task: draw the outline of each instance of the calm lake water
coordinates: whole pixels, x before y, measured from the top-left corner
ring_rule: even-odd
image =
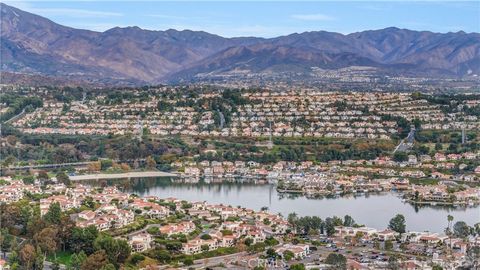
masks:
[[[471,226],[480,221],[480,207],[458,208],[431,206],[416,207],[402,201],[398,194],[393,192],[356,196],[348,196],[333,198],[307,198],[303,196],[295,196],[277,193],[273,185],[265,184],[232,183],[212,184],[199,183],[195,184],[172,183],[170,179],[160,178],[162,179],[137,179],[128,181],[116,182],[115,184],[121,186],[126,191],[133,192],[141,196],[155,195],[161,198],[173,197],[190,201],[206,201],[210,203],[222,203],[228,205],[245,207],[256,210],[266,206],[272,213],[282,213],[285,217],[290,213],[294,212],[301,216],[314,215],[324,218],[335,215],[342,217],[347,214],[352,216],[357,223],[380,229],[386,228],[390,219],[398,213],[405,216],[407,224],[407,230],[414,231],[423,231],[442,232],[447,225],[447,215],[452,215],[455,221],[463,220]],[[111,185],[114,181],[110,181],[105,183]]]

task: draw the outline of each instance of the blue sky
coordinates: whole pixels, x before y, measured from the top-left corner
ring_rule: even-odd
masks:
[[[426,1],[419,2],[409,1],[376,1],[362,2],[358,1],[274,2],[239,2],[227,1],[205,2],[196,1],[192,2],[182,1],[171,2],[159,1],[64,1],[20,1],[10,0],[5,3],[48,18],[58,23],[77,28],[104,31],[113,27],[137,26],[151,30],[182,29],[201,30],[227,37],[242,36],[250,36],[271,37],[299,32],[324,30],[338,32],[346,34],[358,31],[383,28],[392,26],[417,30],[427,30],[437,32],[454,32],[462,30],[466,32],[480,32],[480,1],[463,2],[459,1],[446,2]]]

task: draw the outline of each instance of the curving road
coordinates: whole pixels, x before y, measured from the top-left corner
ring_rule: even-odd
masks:
[[[16,120],[17,119],[22,116],[25,112],[25,108],[23,109],[22,110],[19,114],[18,114],[3,122],[6,124]]]
[[[219,113],[220,119],[220,124],[219,128],[222,129],[223,129],[223,128],[225,124],[225,118],[223,113],[219,110],[216,111]]]

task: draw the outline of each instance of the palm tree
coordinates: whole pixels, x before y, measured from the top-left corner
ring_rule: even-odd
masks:
[[[449,215],[447,216],[448,224],[448,228],[450,232],[451,230],[451,226],[452,222],[454,219],[455,218],[451,215]]]
[[[447,218],[448,223],[447,232],[449,240],[448,250],[451,251],[451,239],[452,231],[451,226],[452,222],[454,219],[455,218],[451,215],[448,215]]]
[[[452,233],[452,228],[451,230],[452,222],[454,219],[455,218],[451,215],[448,215],[447,218],[448,224],[446,229],[445,230],[446,234],[450,237]]]
[[[291,212],[293,213],[289,213],[287,219],[288,222],[293,223],[294,223],[294,220],[295,222],[298,216],[295,212]]]
[[[293,213],[289,213],[287,219],[287,220],[291,225],[293,228],[294,232],[296,232],[296,223],[298,216],[294,211]]]

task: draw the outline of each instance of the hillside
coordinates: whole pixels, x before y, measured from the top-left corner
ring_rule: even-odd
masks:
[[[132,27],[122,28],[116,27],[103,32],[98,32],[76,29],[60,25],[47,19],[1,3],[1,71],[47,76],[72,78],[82,80],[110,82],[119,81],[137,84],[177,81],[182,79],[195,80],[199,74],[206,76],[238,71],[246,73],[279,73],[291,71],[308,74],[313,67],[325,69],[336,69],[354,66],[376,67],[379,71],[394,74],[417,74],[422,76],[439,77],[444,76],[460,78],[471,74],[480,74],[480,34],[459,32],[455,33],[438,33],[392,28],[359,32],[346,35],[324,31],[308,32],[267,39],[251,37],[227,38],[200,31],[178,30],[153,31]]]

